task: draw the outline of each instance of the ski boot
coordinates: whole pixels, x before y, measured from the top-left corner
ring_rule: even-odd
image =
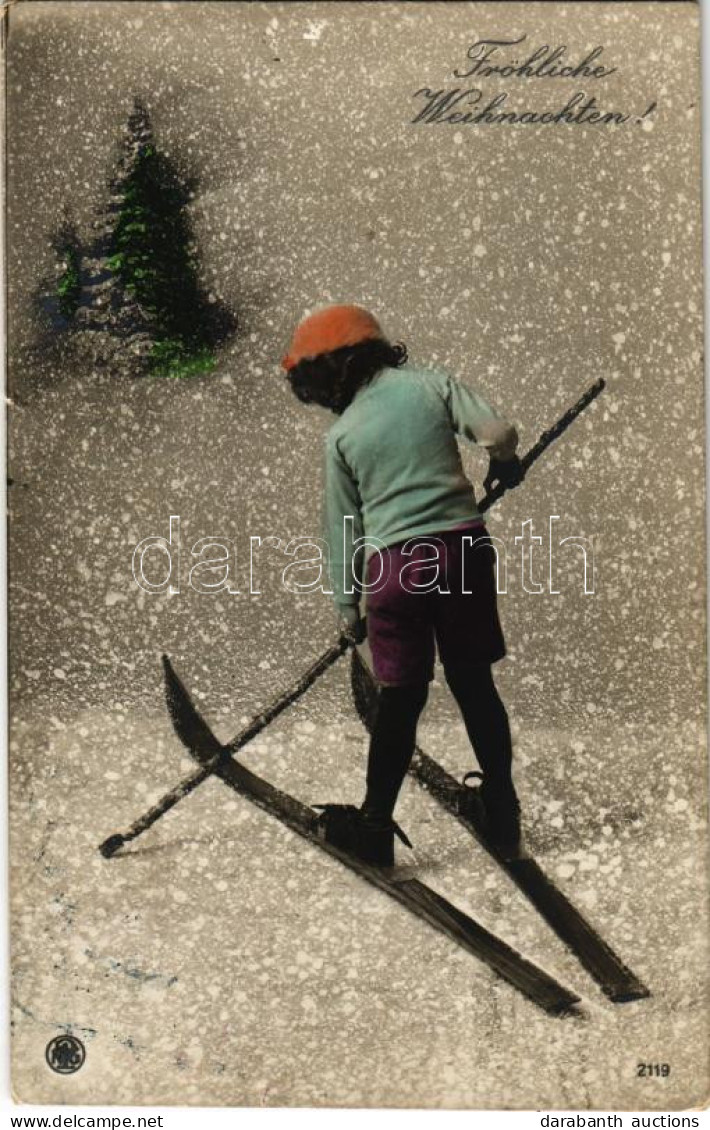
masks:
[[[411,842],[394,820],[383,819],[353,805],[341,804],[314,805],[322,811],[316,823],[317,833],[329,844],[356,857],[372,866],[394,867],[394,839],[395,835],[411,849]]]
[[[479,829],[481,833],[503,857],[514,857],[519,854],[521,841],[520,806],[512,781],[502,783],[488,781],[480,772],[474,771],[464,775],[459,801],[459,812]],[[476,779],[480,781],[479,785],[467,784]]]

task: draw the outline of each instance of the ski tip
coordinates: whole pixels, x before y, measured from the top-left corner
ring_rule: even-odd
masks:
[[[207,759],[229,751],[218,740],[195,706],[186,688],[175,671],[167,655],[163,655],[166,703],[173,727],[182,743],[191,751],[197,750]]]
[[[176,673],[167,654],[161,656],[165,687],[165,691],[169,708],[172,715],[172,706],[178,681]]]
[[[179,678],[167,654],[162,654],[162,662],[166,695],[172,714],[172,705],[179,691],[184,691]]]

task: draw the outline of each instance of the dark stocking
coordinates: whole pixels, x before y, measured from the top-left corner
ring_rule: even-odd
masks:
[[[413,755],[418,720],[428,695],[428,682],[384,688],[380,689],[376,719],[372,733],[369,751],[367,775],[367,791],[363,808],[375,818],[385,820],[391,819],[400,789]]]
[[[512,744],[507,712],[494,683],[491,667],[485,664],[445,665],[446,679],[461,711],[468,735],[487,784],[506,788],[511,782]]]

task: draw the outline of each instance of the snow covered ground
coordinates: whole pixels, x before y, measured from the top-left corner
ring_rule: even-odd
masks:
[[[416,845],[417,873],[585,998],[585,1019],[551,1019],[451,942],[217,782],[209,781],[120,857],[106,862],[96,850],[99,840],[125,826],[191,767],[158,703],[155,709],[87,710],[15,724],[13,766],[14,1060],[17,1097],[34,1101],[367,1106],[677,1108],[700,1103],[706,1095],[707,958],[703,814],[695,798],[658,777],[652,798],[614,798],[598,765],[623,747],[629,767],[651,762],[660,736],[669,755],[699,744],[699,732],[643,736],[630,727],[598,734],[573,785],[554,770],[573,755],[573,734],[538,730],[518,740],[519,781],[526,804],[528,840],[539,859],[653,991],[651,1000],[613,1006],[485,854],[414,782],[408,780],[398,816]],[[358,722],[337,709],[329,726],[313,724],[305,706],[250,747],[247,762],[306,801],[359,797],[366,749]],[[86,1065],[75,1077],[52,1076],[43,1064],[44,1045],[61,1029],[77,1033],[87,1046]],[[448,736],[435,719],[422,727],[421,745],[434,752]],[[345,688],[342,668],[313,693],[325,704]],[[464,732],[456,728],[449,768],[469,767]],[[639,1062],[670,1063],[669,1079],[637,1079]],[[236,729],[237,720],[224,711],[211,718],[224,738]]]

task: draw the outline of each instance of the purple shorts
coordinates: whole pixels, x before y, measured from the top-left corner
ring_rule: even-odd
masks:
[[[495,551],[484,524],[476,524],[441,533],[417,536],[373,554],[369,560],[365,580],[373,588],[366,595],[367,634],[372,654],[375,675],[381,684],[398,685],[432,680],[436,645],[441,663],[494,663],[505,656],[506,649],[497,609]]]

